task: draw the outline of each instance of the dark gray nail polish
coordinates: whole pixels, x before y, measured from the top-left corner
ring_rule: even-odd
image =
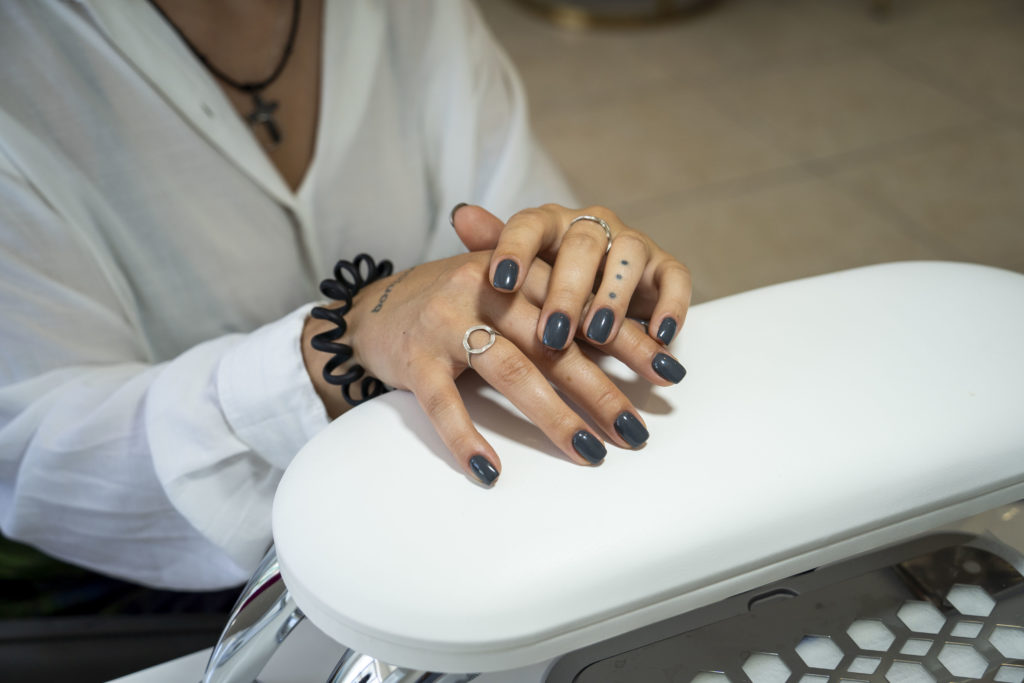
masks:
[[[587,330],[586,336],[590,339],[598,343],[602,343],[606,342],[614,324],[614,312],[609,308],[602,308],[595,313]]]
[[[652,367],[657,374],[663,378],[672,382],[677,383],[682,380],[686,373],[685,369],[677,360],[666,354],[658,353],[652,362]]]
[[[493,280],[493,284],[496,288],[510,291],[514,289],[517,280],[519,269],[518,264],[514,261],[510,259],[505,259],[500,262],[496,268]]]
[[[468,462],[475,477],[485,485],[491,486],[500,474],[491,462],[481,455],[473,455]]]
[[[677,330],[677,323],[672,317],[666,317],[660,325],[656,336],[659,341],[665,345],[669,344],[674,337]]]
[[[619,436],[632,447],[638,447],[647,441],[649,437],[649,432],[638,418],[630,412],[626,411],[621,413],[616,419],[614,423],[614,427]]]
[[[607,452],[605,446],[596,436],[585,430],[579,430],[573,436],[572,443],[575,450],[590,463],[595,464],[601,462],[604,458]]]
[[[568,340],[571,325],[568,316],[563,313],[554,313],[549,316],[546,324],[542,338],[542,343],[550,348],[558,350],[562,349]]]
[[[452,227],[454,227],[454,217],[456,212],[461,208],[468,205],[468,204],[464,202],[460,202],[451,209],[449,217],[449,221]]]

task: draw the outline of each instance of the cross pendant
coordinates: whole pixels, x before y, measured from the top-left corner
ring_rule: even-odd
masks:
[[[278,101],[263,100],[258,92],[254,91],[252,93],[254,110],[247,117],[247,121],[252,125],[262,124],[263,125],[274,146],[280,143],[282,137],[276,122],[273,117],[274,113],[278,106]]]

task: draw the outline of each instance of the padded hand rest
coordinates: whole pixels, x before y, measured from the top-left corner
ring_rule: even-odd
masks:
[[[504,472],[493,491],[474,485],[460,473],[411,395],[397,391],[346,414],[305,447],[285,474],[274,505],[274,535],[284,577],[299,606],[317,626],[337,641],[395,664],[439,671],[482,671],[512,668],[551,657],[828,562],[905,538],[948,522],[1024,496],[1024,275],[979,266],[943,263],[902,263],[864,268],[779,285],[696,306],[673,350],[690,372],[678,387],[651,389],[617,365],[614,371],[645,416],[652,438],[637,453],[611,448],[603,465],[590,469],[569,463],[503,399],[468,373],[460,382],[475,420],[502,458]]]

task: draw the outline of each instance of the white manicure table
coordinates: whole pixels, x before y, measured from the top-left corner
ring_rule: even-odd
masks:
[[[645,417],[651,441],[637,452],[611,448],[600,467],[574,466],[498,394],[470,374],[459,381],[474,420],[502,457],[502,474],[492,490],[463,476],[410,395],[396,391],[347,413],[300,451],[277,490],[273,521],[276,555],[236,610],[252,612],[269,584],[280,590],[273,624],[274,647],[306,617],[269,663],[259,680],[374,682],[478,680],[482,683],[700,683],[852,680],[927,681],[973,678],[1010,683],[1024,682],[1024,554],[1024,492],[1024,274],[966,264],[915,262],[874,266],[777,285],[695,306],[672,350],[689,371],[677,387],[653,388],[611,360],[604,363]],[[207,652],[121,679],[125,683],[201,680]],[[227,631],[206,681],[252,680],[252,672],[230,673],[253,637],[230,642]],[[270,621],[249,615],[247,631]]]

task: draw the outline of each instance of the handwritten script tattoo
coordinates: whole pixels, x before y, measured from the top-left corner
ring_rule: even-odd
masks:
[[[393,288],[408,276],[414,270],[415,269],[410,267],[410,269],[400,274],[393,282],[388,285],[380,297],[377,303],[371,311],[372,313],[376,313],[380,311],[387,300]]]

